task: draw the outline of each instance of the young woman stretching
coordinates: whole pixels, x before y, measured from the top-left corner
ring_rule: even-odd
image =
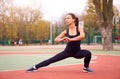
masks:
[[[89,70],[89,65],[91,58],[91,52],[87,50],[81,50],[80,46],[81,42],[81,41],[85,36],[83,29],[78,27],[79,21],[77,17],[72,13],[68,13],[65,17],[65,22],[68,27],[69,28],[65,30],[59,35],[55,38],[55,42],[61,42],[63,41],[67,43],[66,47],[63,51],[52,57],[48,59],[33,66],[27,70],[26,71],[28,72],[32,72],[38,70],[38,68],[44,67],[50,65],[48,64],[54,63],[58,61],[62,60],[69,57],[73,57],[78,59],[83,58],[84,58],[84,66],[82,70],[84,72],[93,72],[90,68]]]

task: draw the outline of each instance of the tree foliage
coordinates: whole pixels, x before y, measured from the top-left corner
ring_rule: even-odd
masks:
[[[25,41],[26,40],[30,40],[28,41],[35,40],[44,40],[49,39],[49,25],[48,21],[42,20],[42,13],[41,11],[37,9],[33,9],[29,7],[23,7],[25,8],[18,7],[14,5],[13,6],[12,0],[8,1],[10,0],[0,0],[0,40],[3,41],[1,40],[7,41],[8,39],[15,40],[21,38]]]

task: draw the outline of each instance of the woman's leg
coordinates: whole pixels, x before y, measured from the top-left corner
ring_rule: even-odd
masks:
[[[91,52],[87,50],[81,50],[77,52],[74,56],[76,58],[81,58],[85,57],[84,60],[84,67],[89,68],[89,64],[91,59]]]
[[[41,67],[47,66],[52,63],[59,61],[66,58],[70,57],[70,56],[67,52],[63,51],[64,52],[61,52],[51,58],[48,59],[35,65],[35,66],[37,69]]]
[[[84,68],[82,70],[83,72],[87,72],[92,73],[94,71],[90,69],[89,70],[89,65],[91,58],[91,52],[87,50],[81,50],[75,54],[74,57],[77,58],[81,58],[85,57],[84,60]]]

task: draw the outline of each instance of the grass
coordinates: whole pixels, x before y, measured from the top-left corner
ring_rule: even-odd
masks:
[[[45,55],[42,54],[40,55],[4,55],[0,56],[0,63],[1,63],[0,67],[0,71],[12,70],[21,69],[25,69],[30,67],[40,62],[53,56],[54,55],[44,54]],[[51,66],[67,65],[74,64],[83,63],[83,59],[79,60],[77,59],[70,58],[66,59],[64,61],[60,61],[50,65]]]
[[[0,72],[2,71],[11,70],[26,69],[32,66],[33,65],[38,63],[53,56],[53,54],[32,54],[34,55],[30,54],[32,55],[17,54],[14,54],[10,55],[0,55]],[[31,47],[27,47],[21,46],[23,47],[2,47],[0,48],[0,52],[6,53],[7,52],[17,52],[15,53],[20,52],[28,53],[31,52],[39,52],[37,53],[44,52],[54,52],[58,53],[62,51],[65,48],[63,47],[57,47],[59,48],[55,47],[57,48],[53,47],[41,47],[37,46],[37,47],[35,46]],[[83,64],[83,59],[79,60],[79,59],[68,58],[68,59],[63,60],[65,61],[60,61],[50,65],[51,66],[67,65],[74,64],[81,64],[79,63]],[[94,50],[89,50],[92,52],[93,56],[94,59],[94,54],[105,55],[111,55],[120,56],[120,49],[118,46],[115,51],[110,51]]]

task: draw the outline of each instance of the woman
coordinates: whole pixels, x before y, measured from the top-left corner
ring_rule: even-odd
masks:
[[[67,43],[67,45],[65,49],[63,49],[65,50],[61,52],[51,58],[48,59],[35,65],[26,71],[29,72],[30,72],[38,70],[38,68],[44,67],[49,65],[50,64],[64,59],[69,57],[73,57],[78,59],[83,58],[84,58],[84,66],[82,70],[84,72],[93,72],[90,68],[89,70],[89,65],[91,58],[91,52],[87,50],[81,50],[80,45],[81,41],[85,36],[83,29],[79,28],[78,27],[79,21],[77,17],[72,13],[68,13],[65,18],[65,22],[68,27],[68,29],[63,31],[62,33],[55,38],[55,42],[61,42],[63,41]]]

